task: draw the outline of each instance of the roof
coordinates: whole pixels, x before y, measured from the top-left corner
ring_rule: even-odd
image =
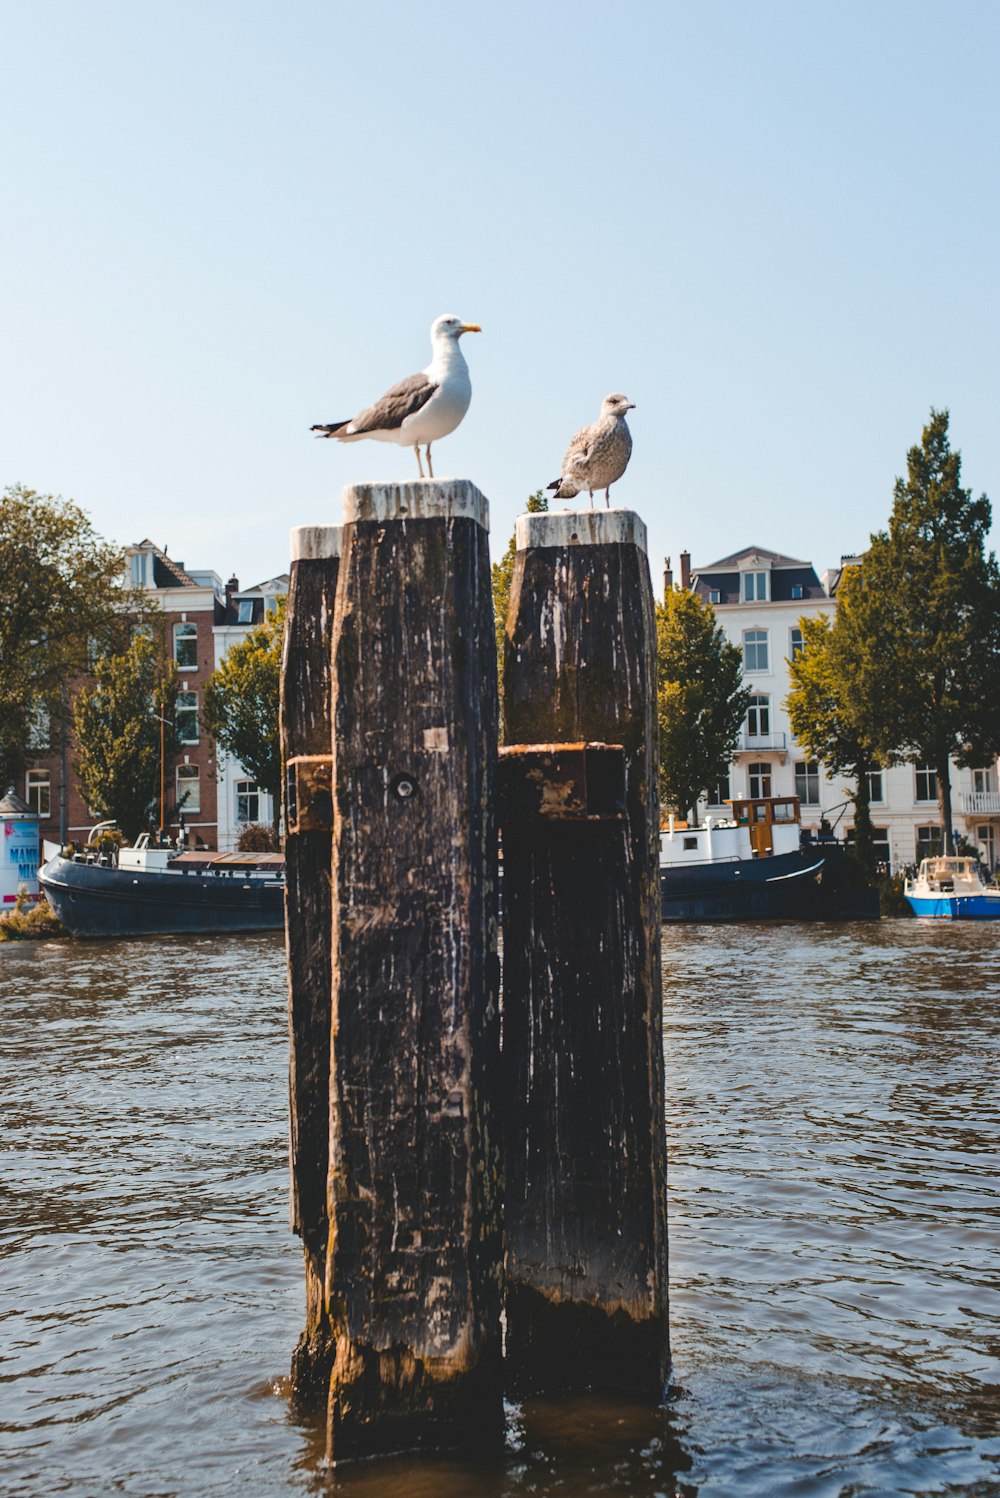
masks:
[[[147,538],[133,546],[130,550],[134,552],[142,551],[152,553],[153,559],[154,586],[162,588],[179,587],[197,587],[202,585],[184,569],[182,564],[171,559],[166,553]]]
[[[806,567],[812,570],[812,563],[792,558],[759,546],[749,546],[706,566],[692,568],[692,575],[696,576],[705,573],[735,569],[739,570],[742,564],[753,558],[757,558],[775,568],[793,567],[798,568]]]

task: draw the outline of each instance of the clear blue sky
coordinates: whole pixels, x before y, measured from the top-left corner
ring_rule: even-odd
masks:
[[[829,566],[887,520],[893,484],[932,406],[948,406],[966,484],[1000,505],[998,88],[1000,7],[995,1],[720,0],[691,3],[321,3],[314,1],[3,0],[0,479],[77,499],[103,534],[125,543],[148,535],[182,561],[252,583],[285,569],[290,525],[337,520],[345,482],[413,476],[413,452],[384,445],[315,442],[309,425],[345,417],[429,358],[427,328],[448,310],[484,327],[464,340],[475,388],[469,417],[435,452],[438,473],[471,477],[491,501],[494,554],[502,550],[527,494],[557,476],[566,441],[614,389],[634,400],[632,466],[612,496],[648,522],[655,578],[665,552],[703,563],[751,541]]]

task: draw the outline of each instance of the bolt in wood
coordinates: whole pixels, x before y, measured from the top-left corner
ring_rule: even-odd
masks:
[[[507,798],[503,824],[503,1104],[507,1256],[507,1354],[510,1383],[522,1392],[577,1388],[620,1389],[657,1399],[669,1372],[664,1114],[660,965],[655,618],[643,523],[633,512],[535,513],[519,517],[504,663],[504,777],[516,772],[505,763],[522,745],[529,760],[560,745],[591,749],[595,769],[614,763],[594,750],[619,744],[624,753],[624,819],[597,779],[593,791],[546,785],[537,807]],[[550,815],[561,802],[580,808],[574,817]]]

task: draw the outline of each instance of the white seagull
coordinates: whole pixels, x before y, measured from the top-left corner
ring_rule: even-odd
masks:
[[[420,445],[425,444],[429,478],[433,476],[430,448],[432,443],[454,431],[465,416],[471,400],[471,383],[467,365],[459,346],[462,333],[482,331],[477,324],[463,322],[456,315],[446,314],[435,319],[430,331],[433,353],[432,360],[425,370],[402,380],[352,419],[331,424],[313,426],[311,430],[319,436],[349,442],[367,438],[415,448],[421,478],[425,477],[420,452]]]
[[[578,431],[571,440],[563,460],[560,478],[547,486],[557,498],[572,499],[584,489],[588,489],[592,508],[594,490],[605,489],[606,506],[610,508],[609,489],[625,472],[632,451],[632,440],[625,418],[626,411],[636,408],[624,394],[614,393],[605,397],[598,420]]]

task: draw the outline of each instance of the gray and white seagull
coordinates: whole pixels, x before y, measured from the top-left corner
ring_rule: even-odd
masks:
[[[632,451],[632,440],[625,418],[626,411],[636,408],[624,394],[614,393],[605,397],[598,420],[579,430],[572,439],[564,456],[560,478],[546,487],[561,499],[572,499],[585,489],[589,492],[592,508],[594,490],[605,489],[606,506],[610,508],[609,489],[625,472]]]
[[[435,319],[430,331],[433,355],[426,369],[397,383],[371,405],[350,420],[324,425],[314,425],[311,429],[317,436],[347,442],[370,439],[414,447],[420,476],[425,477],[420,452],[420,444],[425,446],[429,478],[433,477],[430,444],[455,430],[465,416],[471,400],[471,383],[467,365],[459,346],[462,333],[482,331],[478,325],[461,321],[457,316],[446,314]]]

